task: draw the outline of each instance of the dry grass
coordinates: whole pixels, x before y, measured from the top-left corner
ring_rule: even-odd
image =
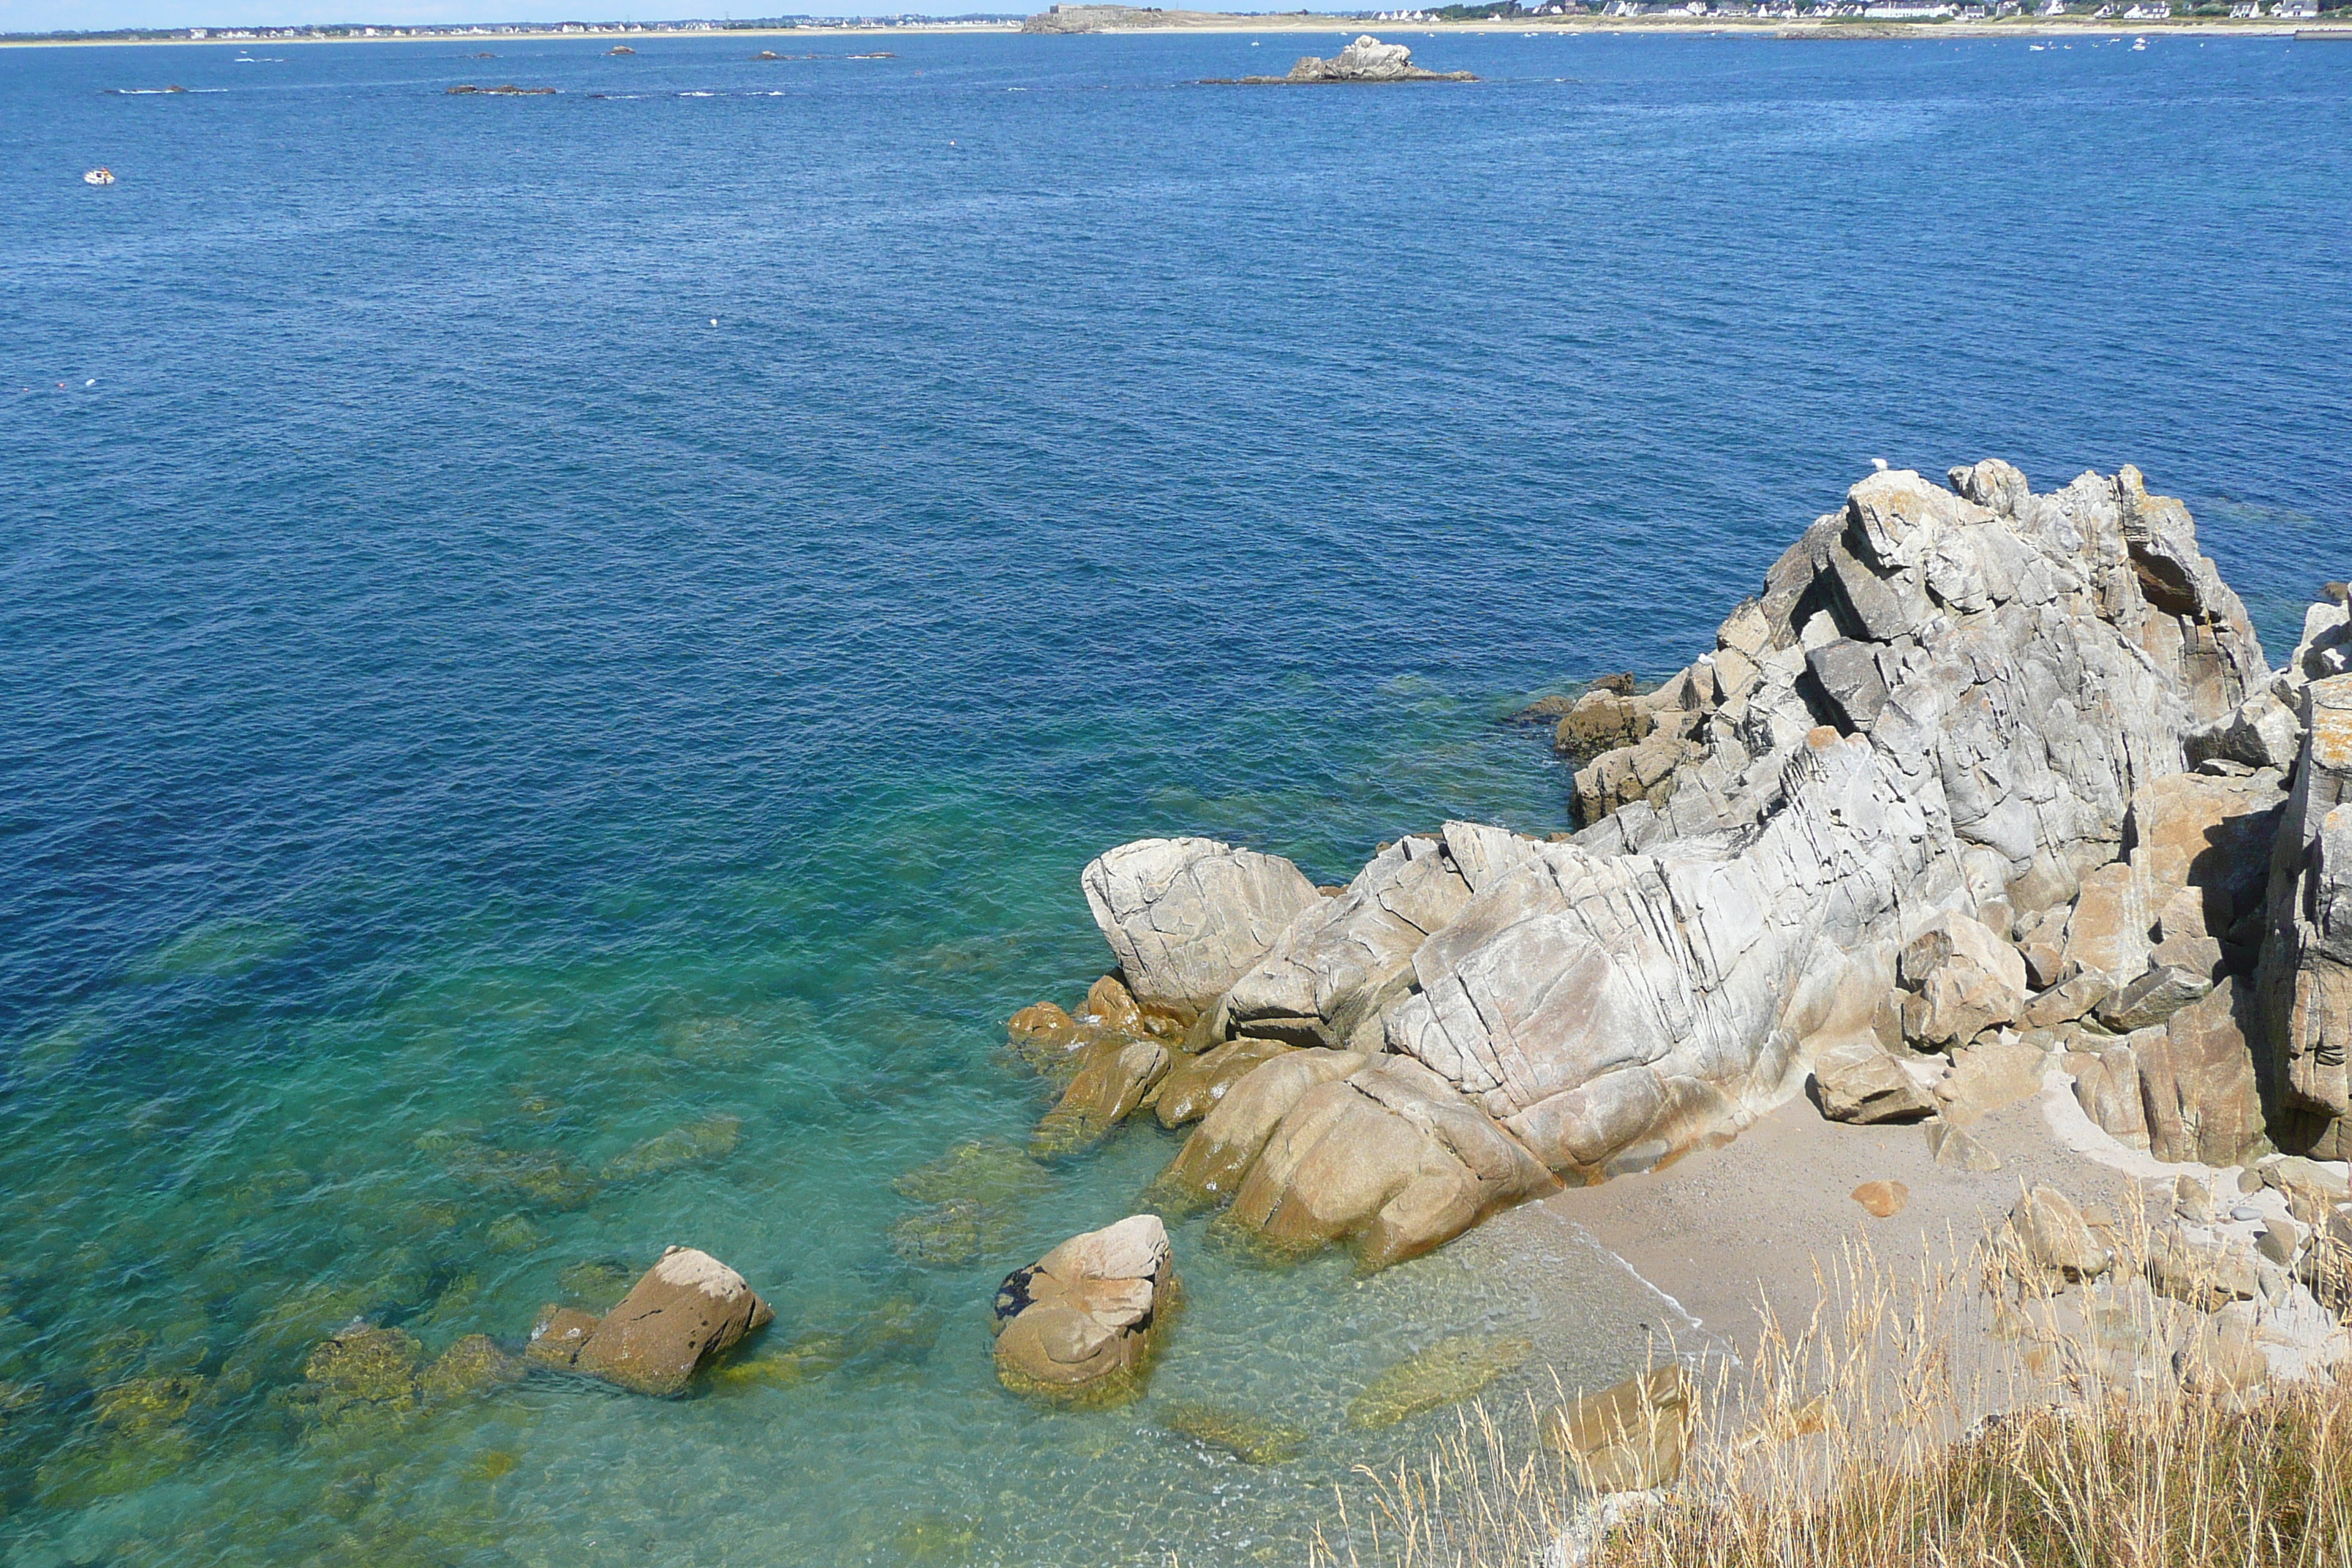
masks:
[[[1801,1327],[1769,1325],[1745,1365],[1721,1356],[1699,1367],[1703,1395],[1681,1481],[1595,1517],[1568,1460],[1534,1441],[1538,1414],[1468,1408],[1423,1467],[1373,1476],[1339,1499],[1316,1568],[1517,1568],[1582,1561],[1597,1568],[1940,1568],[1976,1563],[2058,1568],[2352,1568],[2352,1381],[2342,1372],[2242,1394],[2184,1392],[2173,1357],[2200,1319],[2149,1292],[2132,1271],[2147,1246],[2144,1233],[2122,1237],[2116,1283],[2055,1295],[2024,1285],[2010,1237],[1975,1248],[1962,1263],[1899,1281],[1864,1252],[1818,1271],[1822,1305]]]

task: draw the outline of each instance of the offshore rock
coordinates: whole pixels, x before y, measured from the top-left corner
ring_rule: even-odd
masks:
[[[2130,826],[2140,793],[2183,772],[2185,735],[2241,706],[2271,679],[2242,605],[2200,552],[2186,509],[2148,492],[2133,468],[2036,497],[2014,468],[1990,461],[1952,470],[1950,489],[1901,469],[1869,475],[1804,533],[1717,630],[1715,650],[1641,700],[1655,727],[1634,746],[1597,758],[1587,826],[1569,842],[1543,843],[1456,823],[1351,885],[1352,914],[1312,908],[1313,890],[1286,865],[1195,839],[1117,849],[1089,870],[1089,898],[1139,999],[1182,996],[1216,1040],[1246,1032],[1245,1017],[1318,1018],[1332,1044],[1384,1047],[1379,1061],[1259,1098],[1251,1087],[1315,1052],[1278,1058],[1234,1085],[1177,1161],[1196,1193],[1242,1192],[1231,1222],[1286,1246],[1350,1237],[1372,1263],[1433,1244],[1552,1177],[1586,1181],[1643,1169],[1725,1139],[1797,1092],[1829,1053],[1886,1038],[1901,954],[1946,915],[1970,919],[1969,965],[2000,984],[1982,1017],[2032,1011],[2022,958],[2003,939],[2074,903],[2059,963],[2124,985],[2145,972],[2171,893],[2193,881],[2200,858],[2185,833]],[[1998,1163],[1948,1116],[1927,1124],[1940,1160],[1979,1170]],[[2236,931],[2239,895],[2226,879],[2206,937]],[[1241,1139],[1207,1137],[1244,1103],[1254,1114]],[[1942,1032],[1962,1045],[1961,985]],[[2084,877],[2108,876],[2104,916]],[[2081,957],[2099,934],[2114,952]]]
[[[546,1310],[532,1331],[528,1354],[536,1363],[573,1370],[642,1394],[665,1396],[681,1393],[698,1369],[772,1320],[773,1313],[736,1272],[705,1252],[672,1246],[601,1321],[572,1309]]]
[[[1087,866],[1080,881],[1097,926],[1116,954],[1127,988],[1138,1003],[1190,1016],[1206,1009],[1269,950],[1293,916],[1321,902],[1314,885],[1289,861],[1202,838],[1141,840],[1109,851]]]
[[[1000,1381],[1012,1391],[1070,1403],[1118,1403],[1139,1394],[1160,1335],[1175,1305],[1176,1282],[1171,1248],[1161,1220],[1147,1213],[1069,1238],[1031,1266],[1007,1276],[994,1302],[995,1360]]]
[[[2258,989],[2276,1094],[2275,1115],[2281,1145],[2323,1159],[2341,1159],[2352,1152],[2352,1079],[2346,1065],[2352,1057],[2352,674],[2310,680],[2299,692],[2305,732],[2293,787],[2275,841],[2267,891],[2267,929],[2259,965]]]
[[[1370,35],[1360,35],[1333,58],[1302,57],[1282,80],[1291,84],[1422,81],[1475,81],[1475,75],[1466,71],[1438,73],[1412,66],[1408,47],[1384,43]]]

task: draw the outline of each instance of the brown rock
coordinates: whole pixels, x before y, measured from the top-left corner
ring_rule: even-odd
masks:
[[[1160,1086],[1154,1111],[1161,1126],[1172,1129],[1206,1117],[1234,1085],[1261,1065],[1297,1048],[1280,1040],[1253,1037],[1234,1040],[1202,1054],[1179,1059]]]
[[[1161,1220],[1147,1213],[1069,1238],[1032,1266],[1007,1276],[994,1301],[995,1360],[1000,1381],[1013,1392],[1068,1402],[1097,1404],[1122,1402],[1139,1393],[1153,1354],[1177,1301],[1171,1247]]]
[[[1497,1210],[1559,1187],[1560,1183],[1527,1148],[1431,1069],[1409,1057],[1389,1054],[1349,1077],[1308,1089],[1282,1118],[1240,1185],[1227,1221],[1281,1252],[1299,1252],[1344,1239],[1357,1241],[1362,1268],[1373,1270],[1428,1252]]]
[[[1553,744],[1558,754],[1582,761],[1615,748],[1634,744],[1646,737],[1654,724],[1651,714],[1626,693],[1596,689],[1582,695],[1555,726]]]
[[[2263,1113],[2251,1049],[2239,1019],[2252,1012],[2252,998],[2234,978],[2204,998],[2173,1014],[2161,1031],[2147,1029],[2133,1037],[2150,1152],[2160,1161],[2224,1166],[2243,1163],[2266,1144]]]
[[[1898,966],[1898,981],[1911,994],[1903,1004],[1904,1028],[1907,1038],[1929,1047],[1956,1044],[2017,1019],[2027,1000],[2025,963],[2018,952],[1981,922],[1955,912],[1943,914],[1903,949]]]
[[[1359,1070],[1369,1058],[1359,1053],[1325,1050],[1301,1050],[1283,1054],[1254,1068],[1236,1080],[1191,1135],[1182,1149],[1154,1184],[1155,1195],[1180,1206],[1211,1204],[1229,1199],[1286,1112],[1311,1088]]]
[[[622,1301],[580,1339],[569,1363],[572,1369],[640,1393],[666,1396],[681,1392],[698,1369],[772,1320],[772,1312],[735,1271],[705,1252],[673,1247],[640,1279]],[[579,1329],[583,1314],[562,1310],[534,1328],[530,1352],[535,1360],[558,1364],[566,1340]]]
[[[1849,1195],[1874,1217],[1888,1218],[1901,1213],[1907,1205],[1910,1194],[1907,1185],[1898,1181],[1878,1180],[1859,1184]]]
[[[2243,1241],[2223,1241],[2193,1236],[2175,1222],[2151,1233],[2147,1268],[2149,1280],[2160,1293],[2201,1311],[2214,1311],[2234,1300],[2252,1300],[2259,1294],[2253,1250]]]
[[[2150,947],[2149,930],[2156,911],[2147,909],[2143,894],[2127,862],[2117,861],[2085,873],[2064,935],[2064,955],[2084,973],[2103,975],[2113,984],[2119,984],[2143,972]]]
[[[2169,965],[2152,967],[2100,1004],[2095,1012],[2099,1021],[2112,1031],[2125,1034],[2162,1023],[2181,1008],[2205,995],[2213,988],[2210,975]]]
[[[1917,1077],[1871,1040],[1843,1045],[1824,1053],[1813,1068],[1820,1109],[1827,1119],[1854,1125],[1915,1120],[1934,1113],[1937,1102]]]
[[[1967,1121],[2024,1100],[2039,1091],[2050,1058],[2037,1046],[2006,1034],[1983,1036],[1953,1052],[1951,1069],[1934,1089],[1935,1100]]]
[[[1948,1168],[1979,1173],[1992,1173],[2001,1169],[2000,1159],[1959,1126],[1941,1117],[1926,1123],[1927,1138],[1931,1153],[1938,1164]]]
[[[2114,991],[2114,983],[2105,973],[2082,973],[2033,998],[2021,1012],[2019,1021],[2027,1029],[2053,1028],[2087,1016]]]
[[[1114,974],[1106,974],[1097,980],[1089,989],[1082,1011],[1098,1023],[1110,1028],[1134,1034],[1144,1033],[1142,1010],[1123,983]]]
[[[1172,1058],[1164,1047],[1151,1040],[1108,1040],[1090,1047],[1059,1102],[1041,1121],[1030,1142],[1030,1153],[1037,1159],[1069,1152],[1097,1141],[1142,1103],[1147,1094],[1169,1072]]]
[[[2175,1354],[2173,1369],[2189,1393],[2211,1395],[2238,1392],[2255,1386],[2268,1378],[2268,1362],[2255,1339],[2252,1325],[2241,1311],[2226,1310],[2198,1325],[2188,1341]]]
[[[2097,1053],[2079,1055],[2069,1061],[2075,1075],[2074,1096],[2092,1122],[2126,1146],[2147,1148],[2149,1137],[2140,1088],[2138,1064],[2128,1043],[2116,1043]]]
[[[573,1367],[580,1350],[597,1329],[601,1321],[593,1314],[551,1303],[541,1308],[530,1333],[525,1354],[534,1363],[568,1370]]]
[[[2063,1193],[2046,1184],[2037,1184],[2012,1208],[2009,1222],[2026,1260],[2036,1269],[2068,1282],[2081,1282],[2105,1274],[2114,1263],[2112,1253],[2099,1243],[2078,1207]]]
[[[1570,1458],[1580,1486],[1594,1494],[1650,1489],[1673,1483],[1680,1475],[1691,1425],[1694,1394],[1688,1374],[1677,1364],[1655,1369],[1600,1393],[1581,1397],[1551,1412],[1542,1425],[1543,1442]]]

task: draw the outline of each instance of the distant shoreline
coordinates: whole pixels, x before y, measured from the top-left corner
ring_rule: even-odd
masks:
[[[2352,24],[2213,18],[2149,22],[2080,19],[2022,18],[2001,21],[1924,23],[1850,21],[1698,19],[1681,21],[1585,17],[1386,23],[1343,16],[1318,21],[1291,15],[1255,22],[1245,18],[1170,27],[1121,27],[1084,34],[1028,36],[1055,37],[1392,33],[1398,36],[1456,33],[1735,36],[1811,41],[2139,36],[2288,38],[2317,33],[2352,37]],[[568,33],[552,28],[473,36],[455,34],[413,37],[79,38],[0,37],[0,47],[235,47],[241,49],[317,45],[466,45],[569,40],[590,44],[658,42],[672,39],[814,37],[1020,34],[1020,23],[944,23],[883,26],[865,23],[782,27],[730,27],[722,30]]]

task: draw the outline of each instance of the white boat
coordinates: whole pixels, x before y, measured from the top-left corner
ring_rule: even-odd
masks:
[[[98,167],[85,172],[82,177],[86,184],[94,186],[112,185],[116,182],[116,177],[109,168]]]

